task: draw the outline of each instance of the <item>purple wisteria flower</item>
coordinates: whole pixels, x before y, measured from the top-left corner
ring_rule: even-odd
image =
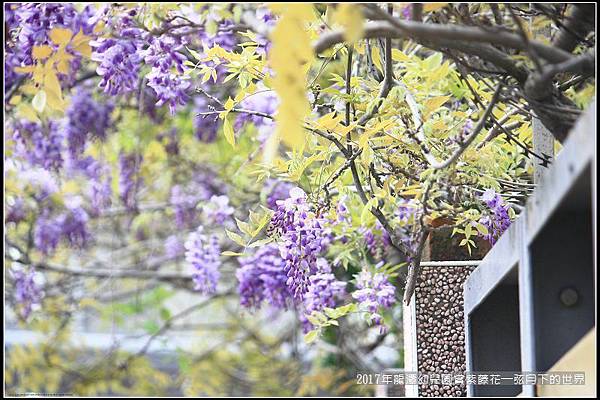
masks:
[[[225,195],[221,195],[219,196],[213,195],[206,206],[204,206],[203,210],[208,220],[218,225],[223,225],[226,221],[234,212],[234,208],[229,205],[229,197]]]
[[[362,270],[356,277],[356,285],[357,289],[351,296],[360,302],[359,306],[366,310],[369,314],[370,319],[375,325],[380,326],[380,333],[386,332],[386,328],[383,324],[383,318],[379,310],[390,308],[396,302],[395,293],[395,287],[391,284],[383,273],[372,273],[366,270]]]
[[[317,311],[321,311],[325,308],[333,308],[336,304],[336,299],[341,298],[345,293],[346,282],[337,280],[331,272],[320,272],[309,277],[309,281],[310,283],[307,292],[304,297],[305,314],[309,315]],[[325,271],[328,269],[324,268],[322,269]],[[323,259],[322,259],[325,263],[327,262]]]
[[[362,227],[360,231],[363,235],[365,245],[369,253],[376,259],[383,259],[384,255],[391,244],[391,240],[389,234],[384,228],[378,220],[374,227],[370,228]]]
[[[167,104],[171,114],[174,114],[178,105],[185,105],[189,97],[186,91],[189,88],[190,84],[189,80],[185,77],[172,73],[166,73],[153,68],[153,69],[146,77],[148,80],[148,86],[154,90],[158,99],[156,106],[160,106]]]
[[[47,170],[40,168],[26,168],[26,167],[19,172],[19,176],[26,185],[31,187],[34,193],[35,200],[41,203],[54,193],[59,192],[58,183],[55,176]]]
[[[33,165],[37,165],[49,171],[58,171],[63,166],[64,160],[62,153],[64,148],[64,134],[58,122],[51,120],[44,126],[38,123],[22,120],[14,124],[13,138],[16,144],[15,150],[18,155]]]
[[[278,98],[274,91],[266,90],[260,90],[240,102],[240,108],[247,110],[259,112],[268,115],[273,115],[277,110],[279,102]],[[258,137],[259,142],[264,143],[270,136],[273,132],[275,127],[275,123],[273,119],[248,113],[239,113],[234,123],[234,129],[237,131],[241,130],[243,126],[249,123],[253,123],[258,130]]]
[[[239,282],[238,289],[241,305],[247,308],[260,308],[263,301],[278,309],[282,309],[287,308],[288,304],[293,302],[293,297],[289,288],[286,284],[287,276],[284,270],[285,262],[282,258],[277,244],[271,243],[261,247],[252,254],[244,256],[239,258],[240,267],[236,272],[236,276]]]
[[[34,308],[39,307],[43,298],[43,291],[41,285],[36,280],[36,273],[32,270],[28,271],[18,270],[11,270],[11,274],[14,282],[15,298],[19,311],[20,316],[25,320],[27,320]]]
[[[176,185],[171,188],[170,201],[174,211],[175,223],[178,228],[183,228],[194,223],[196,214],[196,206],[200,199],[196,191],[191,188],[187,188],[180,185]]]
[[[88,230],[87,225],[89,218],[88,213],[81,207],[82,199],[78,197],[67,199],[66,204],[67,209],[65,213],[60,216],[61,230],[62,237],[65,237],[71,246],[80,248],[84,247],[91,238],[91,235]]]
[[[181,255],[185,252],[185,248],[181,240],[175,235],[170,235],[165,241],[164,245],[165,255],[170,258],[175,258]]]
[[[220,257],[220,247],[218,237],[214,234],[208,235],[203,232],[204,229],[201,225],[197,230],[191,233],[184,245],[186,250],[185,257],[186,261],[191,265],[194,271],[192,277],[195,284],[195,290],[205,294],[210,294],[215,293],[220,273],[219,268],[221,264]]]
[[[267,194],[266,200],[266,204],[268,208],[273,210],[277,208],[277,201],[286,199],[290,197],[290,190],[296,186],[290,182],[277,180],[278,179],[268,179],[265,184],[265,189],[264,189]]]
[[[81,31],[88,36],[92,34],[94,26],[97,21],[97,11],[93,5],[87,5],[79,12],[72,3],[7,3],[4,7],[7,30],[7,43],[5,54],[5,89],[8,90],[22,74],[15,72],[14,67],[32,65],[34,61],[32,54],[34,46],[47,45],[56,46],[50,41],[49,34],[53,28],[66,28],[75,33]],[[72,81],[81,64],[81,55],[67,46],[67,51],[72,56],[69,75],[59,74],[61,81],[67,80]]]
[[[166,153],[172,156],[178,155],[180,151],[179,142],[179,135],[178,128],[174,127],[165,132],[162,133],[157,136],[157,140],[161,141],[165,149]]]
[[[204,96],[198,96],[194,98],[194,133],[196,138],[201,141],[206,143],[210,143],[216,141],[219,124],[218,113],[208,114],[200,114],[203,113],[209,113],[214,110],[214,107],[210,105],[208,99]]]
[[[89,185],[87,189],[87,193],[91,204],[90,213],[95,216],[99,216],[100,212],[111,204],[112,190],[112,177],[109,165],[105,164],[91,156],[78,158],[68,157],[66,161],[66,168],[67,176],[74,176],[81,173],[88,179]]]
[[[464,124],[458,135],[454,138],[451,140],[460,145],[464,144],[471,134],[472,134],[473,130],[473,122],[471,119],[467,119]]]
[[[121,153],[119,156],[119,165],[120,169],[119,182],[119,195],[125,207],[131,210],[135,209],[137,206],[136,192],[137,185],[140,183],[139,170],[141,162],[141,156],[134,154],[129,154]]]
[[[336,206],[337,222],[339,223],[350,222],[350,214],[345,202],[346,201],[346,197],[345,196],[339,199],[338,198],[338,202]]]
[[[482,217],[479,222],[487,228],[488,234],[482,236],[487,240],[493,245],[498,239],[508,228],[511,224],[511,220],[508,212],[509,206],[504,201],[501,196],[492,189],[488,189],[482,194],[481,199],[489,209],[490,214]]]
[[[18,223],[22,221],[26,218],[27,212],[23,198],[16,198],[13,203],[7,206],[6,212],[5,222],[7,223],[9,222]]]
[[[181,41],[167,35],[162,35],[161,37],[152,37],[150,45],[146,50],[141,52],[146,64],[159,71],[164,73],[168,73],[174,68],[180,73],[184,73],[184,62],[187,58],[180,52],[183,48]]]
[[[59,217],[51,217],[48,212],[44,212],[37,218],[33,232],[33,236],[34,246],[45,255],[49,255],[54,252],[60,240],[62,232],[62,219]]]
[[[94,100],[90,91],[84,89],[80,89],[71,97],[71,103],[66,112],[65,131],[65,135],[68,143],[68,147],[71,157],[78,158],[85,149],[85,145],[89,139],[93,139],[104,140],[107,136],[107,132],[112,123],[111,118],[111,114],[114,108],[113,103],[102,103]]]
[[[407,222],[414,216],[417,211],[417,207],[414,201],[407,199],[399,198],[398,206],[395,212],[395,215],[400,221]]]
[[[137,88],[138,75],[142,58],[139,53],[140,44],[136,37],[142,37],[142,31],[134,28],[130,28],[122,32],[123,38],[118,39],[110,38],[100,38],[89,43],[95,48],[91,59],[99,63],[96,73],[102,77],[99,86],[106,93],[113,95],[129,92]]]
[[[326,251],[332,239],[331,230],[325,226],[328,222],[312,213],[306,200],[306,194],[301,188],[295,188],[290,191],[290,197],[285,200],[281,200],[276,203],[278,207],[272,218],[269,230],[281,235],[280,252],[286,263],[284,269],[288,277],[286,284],[290,287],[296,299],[303,300],[304,296],[308,289],[310,282],[310,276],[319,272],[317,261],[320,255]]]

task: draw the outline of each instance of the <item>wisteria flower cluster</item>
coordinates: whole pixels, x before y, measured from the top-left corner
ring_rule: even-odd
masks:
[[[286,308],[293,300],[293,295],[286,283],[287,279],[284,269],[285,263],[281,257],[278,245],[273,242],[260,248],[253,254],[242,257],[239,260],[240,267],[236,272],[236,276],[239,282],[238,290],[240,295],[240,302],[242,306],[249,308],[259,308],[262,302],[265,301],[272,306],[279,309]]]
[[[391,240],[388,233],[378,220],[373,228],[362,227],[361,230],[367,250],[372,257],[378,260],[384,259],[387,250],[391,244]]]
[[[482,217],[479,222],[483,224],[487,228],[488,232],[486,235],[483,235],[484,239],[489,241],[493,245],[498,239],[508,228],[511,224],[511,221],[509,213],[509,206],[504,201],[501,196],[492,189],[488,189],[482,194],[481,199],[489,209],[489,214]]]
[[[326,251],[331,241],[331,230],[326,227],[327,221],[323,218],[316,215],[311,211],[306,199],[306,194],[301,188],[290,189],[290,197],[285,200],[281,200],[276,203],[278,207],[272,218],[271,229],[281,235],[281,243],[280,247],[281,255],[286,260],[285,270],[288,277],[287,283],[297,299],[302,300],[310,284],[310,276],[318,272],[317,260],[321,254]]]
[[[57,121],[49,121],[46,126],[36,122],[32,122],[24,120],[20,120],[15,123],[13,135],[16,145],[15,151],[23,158],[27,160],[30,164],[39,166],[47,170],[57,171],[61,169],[64,163],[64,158],[62,153],[64,146],[64,135]]]
[[[32,311],[41,304],[43,297],[43,290],[41,285],[36,280],[36,273],[32,270],[11,270],[11,274],[14,282],[15,300],[19,306],[19,310],[21,318],[28,319]]]
[[[88,228],[89,215],[81,205],[81,198],[71,198],[66,203],[66,210],[55,216],[50,215],[47,210],[38,217],[33,233],[35,247],[43,253],[47,255],[52,254],[58,245],[61,239],[65,239],[71,246],[81,248],[85,246],[91,238]]]
[[[71,158],[78,158],[85,149],[87,141],[91,139],[103,140],[107,137],[108,129],[112,125],[111,114],[115,105],[111,102],[101,103],[93,99],[92,94],[89,90],[80,89],[71,97],[71,104],[66,112],[65,130],[65,134],[68,144],[68,148]]]
[[[141,179],[139,175],[139,171],[141,162],[141,156],[133,153],[129,154],[121,153],[119,156],[119,165],[120,169],[119,182],[119,195],[126,208],[133,210],[137,207],[136,191]]]
[[[320,272],[310,276],[308,289],[305,295],[304,302],[306,314],[310,315],[312,313],[316,311],[321,311],[325,308],[335,308],[336,300],[345,294],[346,282],[339,281],[330,270],[325,259],[318,260],[326,266],[319,268]]]
[[[266,204],[268,208],[275,210],[277,207],[277,201],[287,199],[290,195],[290,190],[295,187],[292,183],[275,179],[268,179],[265,184],[265,188],[264,189],[267,194],[266,200]]]
[[[209,221],[215,224],[220,225],[224,225],[228,218],[233,214],[235,210],[229,203],[229,197],[225,195],[219,195],[221,196],[212,195],[208,203],[203,209],[204,212]]]
[[[360,302],[360,307],[367,311],[372,322],[376,325],[380,327],[380,332],[385,332],[386,328],[383,321],[380,310],[389,308],[396,302],[395,293],[395,288],[388,280],[385,274],[380,272],[372,273],[365,269],[356,276],[356,285],[357,289],[351,296]]]
[[[221,251],[218,237],[214,234],[208,235],[204,233],[204,226],[199,226],[196,231],[190,234],[184,245],[186,250],[185,257],[186,261],[193,267],[194,271],[192,275],[196,290],[202,293],[209,294],[215,293],[220,275],[219,267],[221,266],[220,255]]]

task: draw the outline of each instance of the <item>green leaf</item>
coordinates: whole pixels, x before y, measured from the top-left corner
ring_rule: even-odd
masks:
[[[146,321],[143,325],[144,330],[149,334],[152,335],[156,334],[160,329],[159,325],[154,321]]]
[[[171,318],[171,314],[170,312],[167,308],[163,307],[160,310],[160,317],[165,321]]]

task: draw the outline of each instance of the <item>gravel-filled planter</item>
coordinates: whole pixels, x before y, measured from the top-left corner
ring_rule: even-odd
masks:
[[[466,368],[465,351],[463,300],[463,284],[475,267],[470,265],[462,267],[423,267],[415,293],[417,356],[418,371],[422,373],[435,373],[439,374],[448,373],[464,373]],[[431,382],[419,386],[419,395],[424,397],[435,396],[452,396],[457,397],[466,396],[466,386],[462,384],[445,385]]]

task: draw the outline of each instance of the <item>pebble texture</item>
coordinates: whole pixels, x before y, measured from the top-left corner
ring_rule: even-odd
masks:
[[[417,356],[419,372],[432,374],[457,373],[464,374],[466,368],[465,351],[463,299],[463,284],[475,267],[423,267],[415,293],[416,303],[416,314]],[[427,385],[419,385],[419,395],[423,397],[466,397],[466,385],[446,385],[431,382]]]

